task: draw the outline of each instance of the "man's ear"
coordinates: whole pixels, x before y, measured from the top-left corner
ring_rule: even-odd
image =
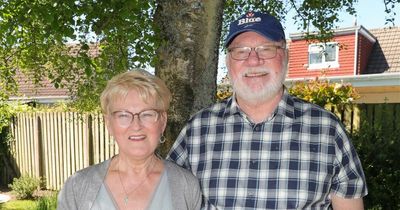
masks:
[[[229,58],[229,54],[227,51],[227,54],[225,56],[225,64],[227,69],[229,70],[230,68],[230,64],[229,60],[230,62]]]

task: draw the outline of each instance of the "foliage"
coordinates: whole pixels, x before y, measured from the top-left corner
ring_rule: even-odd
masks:
[[[217,101],[221,101],[230,97],[231,95],[232,97],[232,90],[230,85],[222,84],[223,85],[218,85],[217,94]]]
[[[0,2],[0,85],[7,90],[0,90],[8,95],[17,91],[16,73],[20,72],[33,80],[36,85],[47,78],[56,87],[65,87],[69,89],[74,100],[78,100],[76,107],[89,110],[97,103],[99,94],[104,87],[106,81],[116,74],[137,67],[147,68],[154,65],[162,56],[156,56],[156,50],[162,43],[155,35],[159,32],[153,21],[156,9],[160,4],[161,0],[137,1],[115,0],[111,1],[41,0],[15,0]],[[295,18],[300,30],[309,32],[309,25],[321,32],[316,38],[327,39],[338,20],[338,12],[344,10],[351,14],[355,13],[353,5],[356,0],[337,0],[333,1],[317,0],[288,0],[284,1],[276,0],[226,0],[224,11],[224,31],[229,27],[225,27],[229,21],[248,10],[268,11],[283,21],[290,10],[295,10]],[[387,0],[384,2],[388,16],[395,14],[394,7],[400,0]],[[387,22],[393,22],[393,18],[388,17]]]
[[[10,124],[11,117],[15,115],[16,113],[21,112],[28,112],[34,109],[26,104],[22,104],[17,102],[15,103],[10,103],[6,101],[0,99],[0,135],[2,132],[3,128],[5,128],[9,126]]]
[[[2,101],[0,101],[0,134],[2,133],[3,129],[3,128],[7,127],[10,123],[10,121],[12,114],[12,110],[10,106],[6,102]]]
[[[315,80],[302,81],[298,81],[291,85],[292,86],[288,89],[289,93],[302,99],[318,105],[325,108],[325,105],[343,105],[352,103],[355,99],[359,98],[359,96],[355,89],[350,84],[336,83],[330,83],[329,81],[316,78]],[[217,100],[220,101],[226,99],[232,95],[232,90],[231,86],[227,82],[227,78],[224,78],[222,83],[218,84],[217,95]]]
[[[41,183],[41,180],[37,178],[29,176],[30,175],[24,175],[19,178],[14,178],[12,184],[9,184],[9,187],[15,192],[18,199],[34,198],[33,197],[33,193],[37,190],[38,190]]]
[[[400,158],[400,127],[394,128],[393,122],[389,121],[385,118],[378,124],[375,120],[373,124],[365,120],[363,120],[359,131],[355,132],[352,136],[353,143],[358,153],[360,159],[362,163],[367,182],[368,190],[368,194],[364,200],[366,209],[382,209],[389,210],[400,209],[400,200],[398,199],[400,194],[400,165],[397,163]],[[389,116],[394,114],[387,112],[383,114]]]
[[[6,203],[0,204],[0,209],[5,210],[22,210],[20,209],[29,210],[56,210],[57,204],[57,193],[52,193],[52,194],[41,196],[36,200],[29,199],[27,200],[13,200],[9,201]]]
[[[57,193],[53,193],[53,194],[45,196],[40,197],[37,202],[37,205],[36,210],[55,210],[57,206]]]
[[[216,98],[217,96],[217,101],[221,101],[225,99],[226,99],[232,95],[233,91],[231,85],[229,83],[229,79],[227,75],[222,79],[220,85],[219,83],[217,87],[217,91]]]
[[[317,39],[323,41],[329,40],[333,34],[332,29],[334,28],[335,24],[339,22],[339,12],[343,10],[343,9],[350,14],[356,14],[353,5],[356,0],[328,1],[321,0],[305,1],[288,0],[284,1],[278,0],[265,0],[261,1],[255,0],[250,1],[240,0],[241,1],[233,0],[227,0],[226,4],[227,8],[226,19],[232,20],[238,17],[238,15],[242,14],[246,11],[250,10],[259,11],[267,11],[275,16],[284,23],[287,15],[291,9],[295,11],[294,19],[296,24],[298,24],[298,30],[306,32],[306,39]],[[321,33],[315,34],[310,32],[318,31]]]
[[[359,96],[355,89],[350,84],[336,83],[331,83],[327,80],[321,80],[317,78],[315,80],[303,81],[298,81],[293,84],[289,89],[289,93],[312,103],[314,103],[322,107],[325,107],[325,105],[342,105],[351,103],[355,99],[359,98]]]
[[[35,108],[33,108],[31,112],[74,112],[83,113],[92,112],[96,112],[100,111],[100,106],[99,102],[93,103],[93,101],[89,101],[84,102],[80,100],[76,100],[74,101],[67,102],[63,101],[60,101],[53,104],[37,104]],[[80,103],[88,103],[90,102],[90,104],[77,104]],[[19,112],[21,111],[16,111]]]
[[[226,19],[224,29],[227,29],[227,22],[229,22],[245,12],[250,10],[259,11],[267,11],[275,16],[284,23],[289,12],[294,10],[294,19],[299,31],[305,32],[306,36],[306,39],[310,40],[329,41],[333,34],[332,30],[340,20],[339,15],[340,12],[344,11],[351,15],[355,15],[356,13],[354,5],[358,0],[344,0],[336,1],[314,0],[307,1],[287,0],[286,1],[278,0],[227,0],[224,14]],[[396,16],[395,8],[396,3],[400,3],[400,0],[386,0],[383,2],[385,5],[385,12],[389,15],[386,18],[386,23],[394,26],[394,16]],[[318,34],[312,33],[318,31]]]
[[[130,1],[118,0],[114,1],[36,0],[15,0],[11,1],[2,1],[0,7],[0,84],[6,84],[2,87],[16,87],[15,75],[18,71],[28,76],[37,85],[46,78],[57,87],[67,87],[73,96],[78,97],[82,100],[97,100],[100,92],[109,78],[118,73],[134,67],[143,67],[151,65],[154,61],[157,45],[152,22],[152,18],[155,8],[155,1]]]
[[[388,16],[384,17],[386,18],[386,24],[392,24],[394,27],[395,19],[394,17],[397,15],[395,11],[396,11],[395,6],[396,8],[396,4],[400,3],[400,0],[384,0],[385,8],[385,12],[386,12]]]
[[[10,148],[10,143],[13,138],[12,139],[12,135],[9,131],[8,127],[5,127],[1,129],[0,134],[0,174],[4,174],[4,170],[7,170],[7,157],[8,157],[10,153],[9,146]],[[0,187],[4,187],[8,184],[6,183],[0,183]],[[6,182],[7,182],[6,179],[2,179]]]

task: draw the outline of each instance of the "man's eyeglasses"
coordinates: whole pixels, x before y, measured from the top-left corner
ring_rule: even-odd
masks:
[[[236,47],[228,48],[228,51],[232,59],[237,60],[245,60],[249,57],[252,50],[254,50],[256,53],[259,59],[270,59],[275,57],[277,52],[277,49],[285,49],[285,48],[281,46],[271,45],[263,45],[254,48],[248,47]]]
[[[145,110],[137,113],[132,113],[128,111],[116,111],[112,113],[112,117],[113,119],[119,126],[124,127],[129,127],[133,121],[135,116],[137,115],[138,117],[139,123],[146,126],[151,125],[158,121],[159,120],[160,110],[150,109],[149,110]]]

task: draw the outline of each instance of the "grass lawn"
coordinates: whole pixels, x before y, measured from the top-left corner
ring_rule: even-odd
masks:
[[[33,200],[12,200],[5,203],[1,204],[0,205],[0,209],[5,210],[34,210],[37,205],[37,201]]]
[[[3,210],[55,210],[56,208],[57,196],[56,198],[57,193],[53,191],[45,191],[43,190],[35,192],[34,199],[26,199],[18,200],[15,195],[15,194],[8,190],[1,190],[0,194],[5,194],[11,197],[12,198],[8,201],[4,203],[0,203],[0,209]]]

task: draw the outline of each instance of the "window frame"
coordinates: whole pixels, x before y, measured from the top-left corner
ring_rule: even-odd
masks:
[[[328,42],[326,43],[317,43],[309,44],[308,49],[308,69],[310,70],[332,68],[338,68],[339,66],[339,46],[337,42]],[[334,47],[335,59],[334,61],[326,61],[326,57],[325,53],[321,53],[328,47],[326,46],[332,46]],[[315,53],[314,54],[318,53],[322,54],[321,57],[321,62],[317,63],[311,63],[311,53]],[[320,48],[319,50],[315,48]]]

